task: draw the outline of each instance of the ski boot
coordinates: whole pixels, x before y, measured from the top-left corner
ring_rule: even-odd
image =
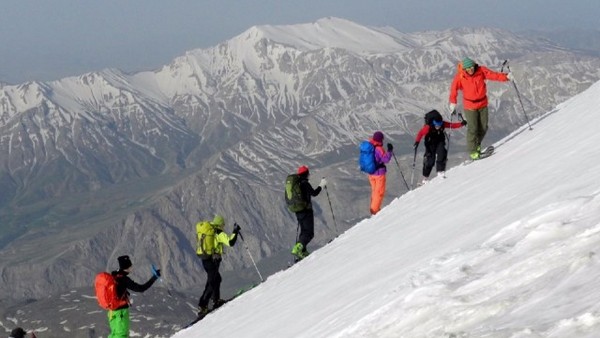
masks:
[[[220,307],[226,303],[226,301],[222,299],[219,299],[213,302],[213,310],[214,310]]]
[[[210,311],[209,311],[208,307],[199,307],[199,310],[197,315],[199,320],[205,317]]]
[[[296,243],[293,247],[291,251],[292,255],[300,259],[304,258],[303,255],[304,247],[302,243]]]

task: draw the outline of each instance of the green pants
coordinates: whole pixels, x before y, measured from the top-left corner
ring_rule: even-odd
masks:
[[[108,311],[108,319],[111,332],[108,338],[129,338],[129,308],[123,308],[125,309],[113,310]]]
[[[467,122],[467,151],[471,153],[475,152],[480,145],[482,141],[486,134],[488,127],[488,106],[475,110],[464,110],[465,118]]]

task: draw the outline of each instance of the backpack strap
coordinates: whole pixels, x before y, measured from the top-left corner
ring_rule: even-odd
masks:
[[[381,168],[386,168],[386,165],[383,163],[377,162],[377,158],[376,156],[377,150],[379,147],[382,151],[382,154],[385,154],[385,151],[382,144],[377,144],[379,145],[375,145],[374,155],[375,157],[376,171]]]
[[[125,305],[130,305],[127,288],[123,286],[123,293],[122,295],[118,295],[118,291],[121,290],[120,281],[127,275],[119,271],[116,271],[118,272],[114,275],[115,283],[117,287],[117,296],[119,300],[123,302],[120,306]]]

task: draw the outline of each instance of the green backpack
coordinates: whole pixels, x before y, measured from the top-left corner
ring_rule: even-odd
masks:
[[[214,240],[215,242],[215,228],[211,223],[207,221],[203,221],[196,224],[197,239],[197,255],[203,259],[208,258],[213,254],[215,247]]]
[[[297,174],[292,174],[287,176],[285,186],[285,198],[288,209],[292,212],[298,212],[307,209],[308,203],[302,199],[300,185],[300,176]]]

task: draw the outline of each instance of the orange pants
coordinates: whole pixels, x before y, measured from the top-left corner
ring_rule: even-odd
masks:
[[[382,202],[384,198],[386,186],[386,175],[369,175],[369,180],[371,187],[372,192],[371,195],[370,211],[373,216],[380,211]]]

